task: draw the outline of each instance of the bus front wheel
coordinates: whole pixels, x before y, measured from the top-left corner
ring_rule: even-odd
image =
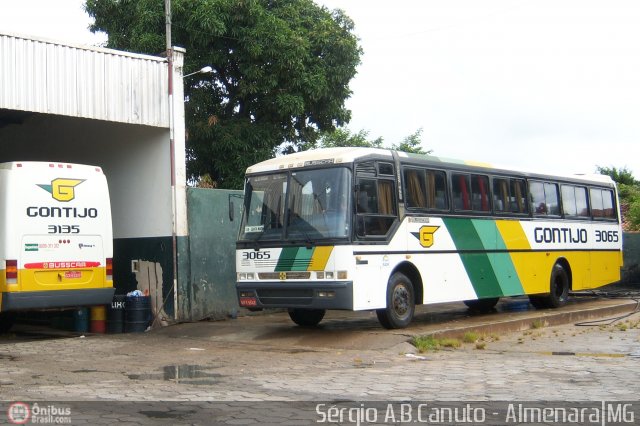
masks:
[[[293,322],[300,326],[307,327],[314,327],[320,323],[324,316],[326,311],[323,309],[289,309],[288,313],[290,317]]]
[[[550,280],[550,290],[549,294],[541,295],[533,295],[529,297],[531,304],[538,309],[543,308],[558,308],[564,306],[568,300],[568,295],[570,288],[570,280],[569,275],[564,267],[560,263],[556,263],[552,269]]]
[[[406,328],[412,320],[415,310],[415,298],[413,284],[404,274],[397,272],[392,275],[388,283],[387,292],[387,307],[376,311],[377,316],[379,321],[384,328],[391,329]]]

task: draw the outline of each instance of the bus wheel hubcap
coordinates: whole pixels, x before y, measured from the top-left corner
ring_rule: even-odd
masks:
[[[397,314],[402,316],[406,314],[409,308],[409,295],[406,287],[402,286],[397,286],[394,292],[394,296],[393,300],[394,310]]]

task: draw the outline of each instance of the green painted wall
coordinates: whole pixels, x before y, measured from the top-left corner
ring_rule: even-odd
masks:
[[[235,289],[236,278],[235,267],[235,244],[241,217],[242,191],[217,190],[211,189],[187,188],[187,201],[189,228],[188,252],[180,250],[179,255],[182,259],[178,267],[180,284],[179,301],[181,319],[194,321],[206,318],[221,318],[237,315],[238,305]],[[229,220],[229,200],[233,203],[234,221]],[[184,271],[184,264],[188,264],[188,271]]]
[[[640,233],[624,233],[623,237],[624,263],[622,271],[622,282],[626,284],[634,284],[640,287]]]

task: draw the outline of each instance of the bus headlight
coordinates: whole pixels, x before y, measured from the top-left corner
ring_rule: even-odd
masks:
[[[255,279],[255,274],[251,272],[250,273],[246,273],[243,272],[239,273],[238,272],[237,277],[238,281],[253,280]]]
[[[337,274],[337,278],[341,280],[346,280],[348,276],[348,275],[347,271],[338,271]]]
[[[326,271],[325,274],[326,279],[334,279],[334,272],[332,271]]]

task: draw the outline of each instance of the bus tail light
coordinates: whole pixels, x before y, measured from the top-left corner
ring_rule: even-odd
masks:
[[[17,266],[17,260],[6,260],[6,272],[5,270],[6,282],[8,284],[16,284],[17,282],[18,269]]]
[[[113,259],[111,258],[107,258],[106,261],[106,277],[107,281],[113,281]]]

